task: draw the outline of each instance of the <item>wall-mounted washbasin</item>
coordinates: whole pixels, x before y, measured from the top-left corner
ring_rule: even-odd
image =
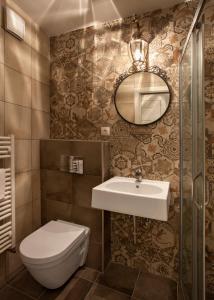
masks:
[[[166,221],[168,220],[168,212],[170,200],[170,193],[169,191],[170,183],[164,181],[142,180],[142,182],[136,182],[135,178],[118,177],[114,177],[93,188],[92,195],[92,207],[99,209],[122,213],[136,216]]]

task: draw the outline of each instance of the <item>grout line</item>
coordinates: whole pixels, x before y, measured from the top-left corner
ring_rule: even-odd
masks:
[[[9,101],[5,99],[5,101],[4,102],[8,104],[14,105],[20,107],[30,110],[31,110],[31,107],[30,106],[26,106],[12,102]]]
[[[20,70],[15,69],[15,68],[8,64],[4,62],[5,63],[0,63],[4,65],[4,67],[6,67],[14,71],[15,71],[20,74],[27,77],[33,81],[34,79],[34,81],[38,81],[38,82],[47,86],[50,86],[50,79],[45,82],[46,81],[39,80],[36,78],[32,77],[32,74],[30,75],[20,71]]]
[[[141,274],[141,270],[139,269],[137,278],[134,285],[133,291],[131,297],[133,297],[136,286]]]
[[[7,280],[6,278],[6,284],[4,285],[9,284],[11,283],[9,282],[13,282],[17,276],[23,272],[24,272],[25,268],[23,264],[16,270],[18,271],[13,272],[14,274],[8,276]],[[16,247],[17,245],[16,250],[18,247],[18,245],[19,241],[16,241]],[[18,252],[17,249],[16,252]]]
[[[118,294],[123,295],[130,297],[132,297],[132,293],[131,295],[127,293],[123,292],[120,291],[110,287],[106,285],[102,284],[98,282],[93,283],[97,286],[99,286],[99,285],[105,288],[115,292]]]
[[[42,294],[37,298],[37,300],[41,299],[41,298],[47,291],[45,288],[44,292],[40,293]],[[59,296],[61,294],[60,292]]]
[[[29,298],[34,299],[32,300],[36,300],[39,298],[34,298],[34,297],[24,292],[24,291],[19,289],[15,287],[10,285],[11,284],[8,284],[6,285],[15,291],[28,297]]]
[[[84,300],[88,299],[87,298],[90,294],[92,290],[92,288],[97,284],[93,283],[92,284],[88,292],[84,298]]]
[[[27,25],[27,23],[29,24],[25,27],[29,27],[30,35],[30,42],[29,42],[25,39],[21,40],[21,44],[22,43],[29,47],[31,50],[32,51],[36,52],[37,54],[48,60],[50,60],[50,48],[49,46],[49,51],[48,55],[45,54],[40,51],[34,47],[32,42],[32,38],[34,34],[33,29],[32,29],[34,24],[39,25],[36,23],[30,18],[30,20],[26,20],[26,18],[22,16],[22,17]],[[36,31],[36,35],[37,37],[37,33],[42,32],[47,37],[48,41],[48,45],[50,45],[50,38],[39,26],[39,31]],[[6,36],[6,33],[10,38],[11,34],[7,30],[2,27],[3,30]],[[28,13],[27,16],[29,17]],[[14,10],[13,7],[12,9]]]
[[[50,115],[50,112],[48,112],[44,110],[36,108],[34,108],[31,106],[27,106],[20,104],[8,101],[9,100],[3,100],[5,101],[0,100],[1,101],[5,103],[21,107],[27,109],[31,111],[37,111],[45,113],[49,115]]]
[[[100,274],[97,274],[96,278],[94,279],[96,280],[90,280],[86,278],[80,276],[82,275],[77,275],[79,276],[75,275],[74,277],[85,280],[89,282],[93,283],[97,282],[98,279]]]

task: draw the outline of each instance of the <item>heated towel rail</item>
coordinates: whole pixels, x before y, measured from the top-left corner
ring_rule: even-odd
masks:
[[[5,187],[4,198],[0,200],[0,254],[6,250],[15,248],[15,172],[14,141],[14,136],[12,135],[7,137],[5,136],[0,136],[0,166],[5,169]]]

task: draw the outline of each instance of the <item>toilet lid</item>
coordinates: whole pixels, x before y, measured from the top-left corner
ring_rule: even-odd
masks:
[[[66,253],[70,249],[77,243],[84,238],[86,234],[89,229],[83,226],[71,223],[60,221],[51,221],[34,232],[24,239],[20,245],[20,251],[21,255],[25,257],[29,262],[33,263],[48,262],[52,261]]]

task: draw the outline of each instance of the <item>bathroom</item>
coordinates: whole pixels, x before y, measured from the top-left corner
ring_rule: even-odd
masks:
[[[214,300],[214,199],[213,154],[214,54],[214,0],[130,0],[0,0],[0,300],[54,300],[129,300]]]

